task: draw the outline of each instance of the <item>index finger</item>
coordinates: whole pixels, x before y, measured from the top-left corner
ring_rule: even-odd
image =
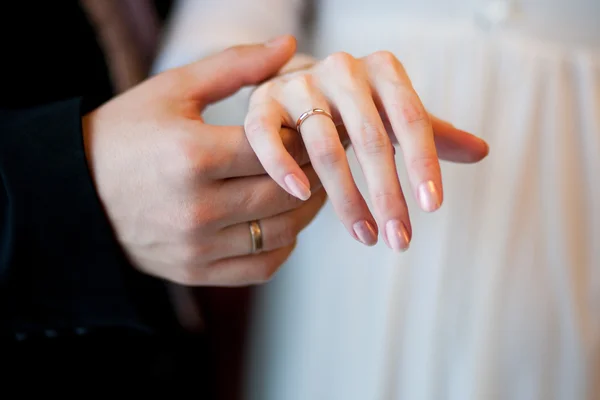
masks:
[[[279,131],[282,127],[283,118],[286,114],[282,105],[274,99],[267,98],[263,101],[252,102],[245,121],[245,130],[249,142],[268,174],[283,188],[289,193],[303,200],[307,200],[311,195],[307,177],[303,173],[299,166],[286,150],[279,137]]]

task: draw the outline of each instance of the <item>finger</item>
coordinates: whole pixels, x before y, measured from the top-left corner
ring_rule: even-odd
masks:
[[[367,76],[361,64],[350,56],[346,59],[341,58],[335,62],[331,61],[330,69],[322,75],[325,80],[322,84],[328,96],[334,103],[348,133],[366,181],[378,225],[386,230],[384,237],[389,247],[398,251],[407,249],[410,241],[411,230],[408,210],[397,173],[393,147],[373,99]]]
[[[249,143],[268,175],[290,194],[302,200],[307,200],[311,194],[308,179],[294,159],[287,151],[282,141],[279,133],[282,126],[282,119],[285,113],[281,105],[276,101],[267,97],[260,98],[261,93],[257,93],[253,96],[244,126]]]
[[[217,229],[253,220],[260,220],[292,210],[301,206],[304,202],[296,197],[291,195],[284,190],[267,175],[253,177],[237,178],[224,181],[221,186],[221,192],[226,194],[222,200],[221,209],[224,210]],[[307,176],[312,190],[317,190],[321,187],[321,183],[313,167],[309,165],[303,168],[303,173]]]
[[[316,216],[326,201],[327,196],[325,190],[317,190],[312,197],[298,208],[275,216],[259,220],[262,234],[263,251],[269,251],[288,246],[294,242],[297,236]],[[223,229],[215,235],[212,247],[212,254],[208,255],[210,262],[220,259],[245,255],[250,255],[252,247],[250,231],[248,222],[243,222]]]
[[[210,180],[217,180],[262,175],[267,173],[250,145],[243,128],[234,126],[210,126],[211,133],[207,135],[205,131],[197,131],[197,123],[192,128],[198,134],[193,136],[184,146],[189,150],[193,146],[188,142],[197,143],[206,164],[203,170],[203,177]],[[301,137],[296,131],[289,128],[282,128],[279,132],[280,139],[286,151],[299,166],[306,166],[310,161]]]
[[[203,151],[211,159],[206,161],[207,166],[203,170],[204,178],[215,180],[262,175],[267,173],[250,144],[242,127],[228,126],[211,126],[212,135],[202,135],[201,146]],[[310,160],[301,136],[293,129],[282,127],[279,133],[285,149],[299,166],[306,166]],[[346,149],[350,143],[348,134],[344,126],[340,125],[336,128],[342,144]],[[199,138],[194,137],[194,142]]]
[[[305,118],[300,127],[300,132],[313,167],[317,173],[336,213],[352,237],[366,245],[373,245],[377,242],[378,230],[375,222],[362,195],[355,184],[344,148],[341,142],[339,134],[332,119],[325,115],[316,114]],[[301,116],[304,112],[317,108],[330,112],[327,100],[313,84],[311,77],[306,75],[300,75],[288,81],[281,89],[278,100],[285,107],[289,119],[286,123],[291,123],[291,116]]]
[[[458,163],[475,163],[480,161],[486,157],[489,153],[489,146],[484,140],[472,134],[457,128],[448,122],[440,119],[431,114],[429,114],[434,134],[434,139],[437,153],[440,160]],[[389,137],[393,144],[398,143],[390,123],[385,112],[380,114],[384,122],[385,127]],[[383,108],[383,105],[378,104],[378,108]]]
[[[296,242],[291,245],[268,252],[221,260],[199,271],[199,284],[204,285],[204,281],[209,283],[206,285],[233,287],[264,283],[270,280],[289,257],[295,248]]]
[[[440,159],[457,163],[475,163],[480,161],[486,157],[489,153],[489,146],[485,141],[465,131],[458,129],[448,122],[442,120],[430,114],[430,119],[434,130],[436,150]]]
[[[183,73],[190,76],[190,96],[200,102],[201,107],[232,95],[244,86],[257,84],[273,75],[287,63],[293,55],[296,49],[296,41],[293,36],[285,35],[264,44],[256,44],[235,46],[196,62],[180,67]]]
[[[414,193],[423,211],[431,212],[436,210],[441,206],[443,199],[443,192],[440,166],[435,145],[432,126],[427,113],[412,85],[409,78],[401,64],[390,52],[379,52],[365,58],[365,62],[374,92],[383,106],[402,150],[408,175],[412,185]]]
[[[184,279],[172,279],[173,282],[189,286],[200,286],[237,287],[266,282],[272,278],[277,271],[289,257],[295,247],[296,241],[291,245],[268,252],[220,260],[208,266],[199,267],[194,269],[186,270]]]

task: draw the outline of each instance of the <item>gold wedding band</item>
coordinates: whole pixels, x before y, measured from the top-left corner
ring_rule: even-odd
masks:
[[[251,237],[251,253],[253,254],[258,253],[262,250],[263,246],[263,242],[262,231],[260,225],[258,221],[250,221],[249,225]]]
[[[328,112],[322,109],[318,108],[314,108],[301,114],[296,123],[296,129],[298,133],[301,133],[300,130],[302,124],[305,120],[314,115],[324,115],[328,117],[333,121],[333,119],[332,115]]]

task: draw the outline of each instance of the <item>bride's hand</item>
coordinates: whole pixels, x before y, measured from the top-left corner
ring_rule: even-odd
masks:
[[[304,119],[299,129],[312,164],[339,217],[354,238],[367,245],[375,245],[380,227],[385,232],[383,236],[389,247],[395,250],[406,250],[412,236],[409,214],[397,173],[392,140],[394,135],[402,150],[413,193],[423,210],[430,212],[439,208],[443,199],[442,181],[438,156],[457,162],[475,162],[487,155],[487,146],[485,142],[428,114],[415,91],[401,63],[390,52],[379,52],[357,59],[346,53],[337,53],[307,68],[279,76],[259,86],[252,94],[245,126],[248,139],[266,171],[278,184],[292,195],[304,200],[310,196],[309,180],[282,144],[279,132],[282,126],[294,128],[300,116],[309,110],[321,109],[333,116],[317,113]],[[353,146],[368,186],[368,191],[374,207],[374,219],[353,179],[339,132],[346,131]],[[388,135],[387,125],[394,134]]]

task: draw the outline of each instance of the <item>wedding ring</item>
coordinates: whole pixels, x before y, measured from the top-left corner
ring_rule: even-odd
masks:
[[[300,133],[300,129],[303,122],[310,117],[314,115],[324,115],[328,117],[333,121],[333,119],[332,115],[328,112],[322,109],[318,108],[314,108],[301,114],[296,123],[296,129],[298,133]]]
[[[258,253],[262,251],[263,245],[262,231],[260,225],[258,221],[249,221],[249,226],[251,238],[251,253],[253,254]]]

